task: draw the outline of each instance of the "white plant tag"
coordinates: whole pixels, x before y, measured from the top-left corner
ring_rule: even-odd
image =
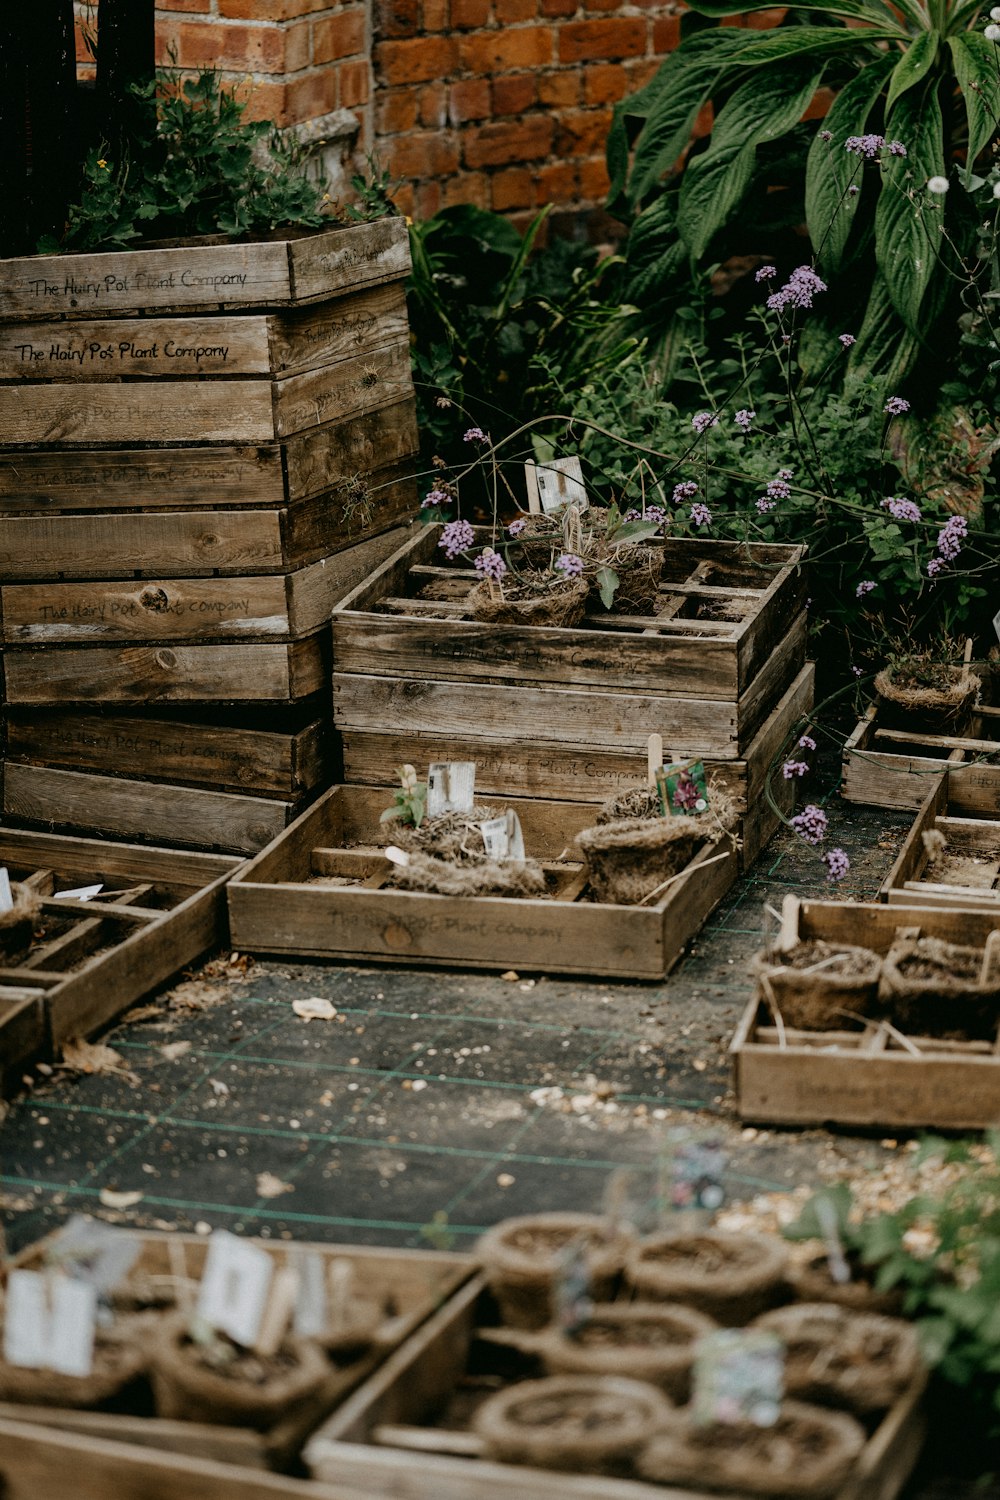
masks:
[[[410,855],[405,851],[396,846],[390,845],[385,848],[383,852],[386,858],[392,863],[401,867],[406,867],[410,862]]]
[[[997,637],[1000,641],[1000,609],[993,618],[992,624]]]
[[[264,1251],[223,1230],[217,1230],[211,1235],[195,1315],[213,1328],[225,1333],[239,1345],[251,1349],[256,1343],[268,1299],[274,1267],[271,1257]]]
[[[500,860],[508,858],[510,854],[510,841],[506,814],[498,817],[484,821],[479,825],[487,855],[492,859]]]
[[[6,913],[13,909],[14,904],[8,871],[5,867],[0,867],[0,913]]]
[[[54,899],[75,899],[81,901],[90,901],[104,889],[103,882],[92,885],[56,892]]]
[[[520,863],[524,863],[526,858],[523,834],[518,815],[513,809],[508,809],[506,815],[508,838],[508,854],[511,859]]]
[[[4,1326],[4,1357],[11,1364],[37,1369],[50,1369],[70,1376],[87,1377],[92,1371],[97,1309],[97,1292],[92,1285],[63,1276],[23,1270],[11,1271],[8,1282]]]
[[[296,1255],[294,1264],[299,1276],[298,1290],[294,1318],[294,1331],[298,1337],[317,1338],[325,1334],[329,1320],[324,1259],[317,1251],[305,1251]]]
[[[548,463],[536,466],[535,476],[542,513],[549,515],[559,511],[569,503],[575,504],[581,512],[589,508],[589,501],[584,483],[580,458],[574,455],[553,460]]]
[[[427,817],[434,817],[453,812],[460,813],[471,811],[474,804],[476,766],[474,762],[436,762],[430,764],[427,782]]]

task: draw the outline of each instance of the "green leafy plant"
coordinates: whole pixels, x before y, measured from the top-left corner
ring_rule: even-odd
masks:
[[[427,790],[426,784],[418,781],[415,769],[412,765],[407,764],[396,769],[402,785],[394,791],[394,802],[392,806],[381,813],[380,822],[398,821],[418,829],[426,814]]]
[[[761,10],[747,0],[692,0],[686,37],[645,88],[617,106],[608,144],[612,207],[632,223],[628,252],[633,300],[657,303],[665,316],[677,307],[675,286],[684,266],[760,248],[804,217],[808,223],[816,269],[830,285],[831,297],[802,357],[815,369],[825,361],[838,331],[856,334],[847,373],[900,380],[930,345],[930,333],[954,304],[962,281],[977,287],[982,268],[981,207],[986,198],[995,222],[993,147],[1000,104],[999,51],[976,0],[896,0],[835,0],[797,6],[772,30],[715,29],[711,21]],[[825,120],[802,121],[821,86],[836,93]],[[692,128],[707,101],[715,110],[711,136],[690,147]]]

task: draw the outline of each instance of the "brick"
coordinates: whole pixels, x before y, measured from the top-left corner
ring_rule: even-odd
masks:
[[[497,22],[501,24],[508,24],[535,19],[538,12],[537,0],[494,0],[494,15]]]
[[[513,75],[496,79],[493,84],[493,112],[495,116],[522,114],[534,105],[536,96],[536,85],[533,75]]]
[[[379,0],[374,9],[373,22],[378,38],[390,39],[416,36],[419,28],[419,0]]]
[[[597,60],[644,55],[646,45],[646,23],[644,19],[615,17],[568,23],[559,29],[559,57],[561,62],[573,62],[592,59]]]
[[[345,57],[356,56],[365,52],[365,18],[363,8],[357,7],[329,18],[313,22],[313,63],[320,65]]]
[[[536,178],[536,202],[540,207],[549,202],[562,203],[573,200],[577,194],[577,168],[575,164],[559,162],[549,164],[542,167]]]
[[[286,75],[297,72],[307,67],[314,61],[318,62],[327,59],[313,58],[312,49],[311,23],[306,19],[294,23],[287,28],[285,34],[285,50],[283,64],[283,70]]]
[[[276,6],[276,0],[217,0],[217,10],[220,17],[249,20],[272,21],[278,19],[289,20],[330,8],[330,0],[280,0],[280,4]],[[193,8],[176,0],[158,0],[157,9]],[[275,14],[277,8],[280,12],[280,17]]]
[[[490,18],[491,0],[451,0],[451,24],[453,28],[460,29],[480,28],[486,25]]]
[[[449,111],[450,119],[453,124],[461,124],[470,120],[486,118],[491,114],[491,92],[489,82],[483,79],[457,81],[451,85],[449,96]]]
[[[611,111],[607,109],[594,109],[586,111],[576,111],[563,114],[559,119],[555,147],[556,154],[562,156],[589,156],[603,150],[611,120]]]
[[[395,190],[394,199],[397,211],[411,222],[415,212],[415,194],[413,184],[403,183]]]
[[[440,210],[442,193],[440,182],[422,182],[416,186],[414,216],[425,220],[433,217]]]
[[[629,91],[630,83],[624,67],[616,64],[600,64],[587,67],[584,73],[584,101],[591,105],[617,102]]]
[[[535,203],[534,183],[532,174],[527,168],[517,167],[494,174],[491,182],[492,196],[492,206],[495,211],[501,212],[528,207]]]
[[[490,179],[483,173],[460,173],[441,183],[442,199],[441,207],[448,207],[460,204],[470,204],[485,209],[491,206]]]
[[[447,77],[456,71],[458,56],[457,43],[451,38],[437,36],[379,43],[375,49],[376,77],[387,83],[415,83]]]
[[[605,158],[602,154],[579,164],[579,187],[581,198],[593,201],[602,201],[606,198],[610,185]]]
[[[248,120],[268,120],[282,126],[289,123],[287,111],[287,84],[270,81],[262,81],[254,84],[248,92],[241,91],[240,98],[247,97],[247,110],[244,118]]]
[[[655,54],[660,55],[673,51],[680,43],[680,18],[676,16],[657,17],[653,24],[652,46]]]
[[[339,105],[344,108],[354,108],[368,103],[371,92],[370,66],[366,58],[343,61],[338,70],[339,94]]]
[[[466,165],[472,168],[520,163],[546,157],[551,151],[554,126],[550,117],[540,115],[518,122],[504,121],[489,124],[464,132],[464,153]]]
[[[417,130],[387,142],[388,164],[391,175],[406,178],[428,178],[446,176],[456,171],[459,165],[459,151],[455,138],[436,130]]]
[[[162,11],[209,14],[211,10],[211,0],[159,0],[157,8]],[[223,10],[220,14],[227,14]]]
[[[619,9],[619,0],[585,0],[585,8],[587,12],[608,12]]]
[[[405,89],[381,90],[376,97],[376,130],[378,135],[391,135],[412,129],[417,124],[419,91],[415,88]]]
[[[566,71],[541,75],[537,81],[538,95],[540,103],[550,107],[561,108],[578,104],[581,96],[581,80],[579,71]]]
[[[176,31],[178,59],[181,66],[207,67],[278,74],[284,72],[284,34],[279,28],[270,26],[223,25],[215,22],[180,21]]]
[[[287,85],[286,104],[287,123],[299,123],[330,112],[337,107],[336,70],[328,68],[323,68],[290,80]]]
[[[423,0],[422,13],[422,26],[425,31],[447,31],[450,26],[450,11],[449,0]]]
[[[579,0],[540,0],[540,12],[543,17],[568,17],[576,14],[579,8]]]
[[[552,60],[553,42],[551,29],[546,26],[527,26],[510,30],[490,32],[461,39],[459,45],[462,66],[470,72],[493,73],[516,69],[524,69],[545,65]]]
[[[418,95],[418,112],[421,125],[439,130],[444,129],[448,123],[448,103],[447,84],[437,82],[420,89]]]
[[[625,64],[628,81],[628,88],[629,92],[637,91],[652,79],[659,70],[662,64],[662,60],[657,58],[639,60]]]

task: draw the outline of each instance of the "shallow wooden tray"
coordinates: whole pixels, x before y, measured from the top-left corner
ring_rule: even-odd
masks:
[[[929,792],[893,866],[880,889],[880,897],[895,906],[942,908],[970,908],[997,913],[1000,921],[1000,819],[957,817],[952,810],[951,791],[953,777],[961,784],[963,777],[950,771],[943,774]],[[926,836],[944,839],[948,847],[938,860],[931,861]]]
[[[877,1023],[853,1032],[810,1031],[777,1027],[767,1004],[758,995],[748,1002],[730,1047],[738,1113],[742,1119],[761,1123],[955,1129],[988,1128],[1000,1121],[1000,1020],[994,1042],[962,1041],[907,1037],[912,1052]],[[1000,906],[993,912],[930,907],[807,902],[798,905],[797,934],[800,940],[817,938],[863,946],[885,954],[900,927],[919,928],[923,934],[971,946],[984,946],[989,933],[1000,926]]]
[[[478,1339],[475,1333],[490,1312],[482,1278],[477,1278],[462,1289],[315,1433],[304,1452],[311,1471],[319,1480],[368,1486],[373,1495],[410,1500],[507,1500],[516,1493],[535,1500],[705,1500],[704,1493],[646,1482],[553,1472],[487,1461],[479,1456],[479,1439],[464,1429],[432,1424],[463,1376],[475,1346],[477,1374],[512,1374],[508,1341],[492,1341],[488,1327]],[[916,1461],[924,1435],[921,1399],[925,1382],[922,1376],[883,1417],[863,1450],[851,1480],[837,1492],[836,1500],[896,1500]]]
[[[989,814],[1000,808],[1000,707],[981,706],[975,710],[968,736],[916,735],[908,731],[884,730],[879,726],[877,705],[870,706],[844,745],[842,794],[845,800],[863,804],[906,809],[920,809],[937,777],[944,770],[950,771],[950,803],[956,813]]]
[[[10,1425],[35,1427],[47,1440],[59,1433],[75,1435],[80,1445],[78,1464],[86,1477],[93,1442],[138,1446],[213,1462],[201,1472],[207,1496],[215,1463],[224,1464],[230,1480],[238,1478],[240,1469],[255,1470],[288,1466],[299,1452],[306,1437],[406,1339],[469,1280],[476,1268],[470,1258],[450,1253],[318,1244],[287,1246],[260,1239],[251,1241],[281,1262],[301,1248],[318,1252],[326,1260],[345,1259],[353,1265],[358,1293],[382,1305],[386,1315],[370,1348],[345,1364],[331,1366],[329,1378],[307,1409],[263,1432],[116,1412],[84,1412],[0,1402],[0,1470],[16,1497],[23,1492],[17,1485],[25,1480],[16,1445],[10,1457]],[[176,1275],[180,1247],[188,1276],[199,1276],[206,1252],[207,1239],[194,1235],[136,1232],[144,1245],[136,1269],[158,1276]],[[201,1488],[168,1490],[172,1466],[164,1457],[164,1468],[145,1496],[168,1493],[186,1497],[201,1493]],[[39,1458],[50,1480],[58,1474],[61,1444],[53,1444],[47,1455],[42,1447]],[[15,1266],[31,1268],[42,1262],[45,1240],[18,1255]],[[246,1496],[254,1495],[258,1474],[248,1473]],[[122,1493],[117,1483],[105,1493],[117,1497]],[[78,1488],[74,1474],[74,1492],[89,1495],[91,1490]],[[127,1472],[130,1449],[126,1448],[122,1461]],[[36,1500],[49,1491],[33,1491]]]
[[[737,877],[737,855],[730,839],[700,851],[660,899],[640,908],[581,901],[584,888],[581,866],[566,856],[575,834],[593,823],[595,807],[537,799],[503,798],[519,814],[528,852],[541,860],[552,874],[553,899],[457,898],[379,888],[391,870],[380,848],[385,839],[378,816],[393,800],[388,789],[342,786],[329,791],[240,873],[228,889],[232,940],[241,950],[507,970],[513,967],[556,973],[604,974],[641,979],[662,979]],[[309,883],[322,875],[351,875],[359,884],[342,888]]]
[[[5,829],[0,830],[0,860],[12,878],[32,886],[43,899],[43,918],[52,931],[14,966],[0,967],[0,1056],[3,1062],[2,1082],[14,1089],[26,1065],[36,1058],[52,1058],[68,1039],[87,1037],[226,936],[224,885],[241,863],[231,858]],[[55,899],[53,893],[103,881],[108,893],[90,902]]]

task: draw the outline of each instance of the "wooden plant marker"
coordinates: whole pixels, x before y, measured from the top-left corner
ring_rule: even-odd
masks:
[[[799,940],[798,934],[800,906],[799,898],[791,894],[787,894],[783,897],[781,923],[776,947],[779,952],[786,953],[794,949]]]
[[[979,979],[980,984],[985,987],[1000,977],[1000,929],[991,932],[987,938],[983,954],[983,959]]]
[[[284,1338],[293,1316],[299,1292],[299,1273],[288,1265],[277,1268],[273,1275],[258,1334],[254,1347],[256,1353],[265,1358],[276,1354]]]
[[[647,746],[647,783],[651,790],[657,787],[658,775],[663,765],[663,743],[662,736],[654,733],[649,736]]]
[[[540,515],[542,511],[539,494],[536,463],[532,460],[527,460],[524,465],[526,489],[529,513],[533,515]]]

